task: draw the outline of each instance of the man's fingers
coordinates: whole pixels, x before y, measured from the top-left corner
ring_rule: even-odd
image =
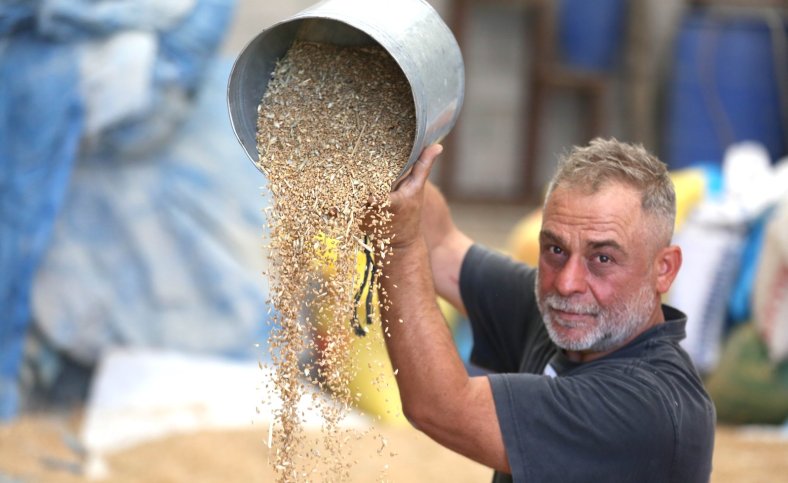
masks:
[[[409,176],[409,183],[420,189],[426,182],[427,178],[428,178],[435,159],[443,150],[442,144],[434,144],[425,149],[420,157],[415,163]]]

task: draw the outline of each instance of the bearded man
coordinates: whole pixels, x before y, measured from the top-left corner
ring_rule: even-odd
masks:
[[[675,214],[675,193],[665,165],[641,147],[612,140],[597,139],[562,158],[544,202],[538,267],[530,268],[475,244],[453,224],[446,202],[427,178],[441,146],[428,147],[409,175],[391,195],[393,254],[380,279],[391,303],[383,315],[390,337],[385,338],[397,379],[404,412],[413,425],[444,446],[496,470],[494,481],[563,482],[707,482],[710,476],[716,413],[692,362],[678,344],[685,336],[686,315],[661,303],[661,296],[668,291],[683,261],[680,248],[671,244]],[[469,376],[436,303],[437,293],[469,316],[475,340],[471,360],[490,374]]]

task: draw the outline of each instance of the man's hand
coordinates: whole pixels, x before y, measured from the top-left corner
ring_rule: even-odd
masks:
[[[390,194],[391,205],[389,209],[393,215],[389,232],[393,234],[391,242],[393,248],[408,246],[421,236],[420,227],[424,197],[424,189],[435,159],[443,150],[442,145],[436,144],[426,148],[414,165],[411,171],[399,185],[395,191]]]
[[[437,188],[429,182],[428,178],[435,160],[443,149],[441,145],[435,144],[425,149],[411,171],[390,195],[390,205],[388,209],[393,215],[387,230],[391,239],[391,246],[395,251],[408,247],[421,237],[426,242],[434,285],[439,295],[450,303],[461,313],[466,312],[459,291],[459,274],[463,259],[473,242],[454,225],[447,203]]]

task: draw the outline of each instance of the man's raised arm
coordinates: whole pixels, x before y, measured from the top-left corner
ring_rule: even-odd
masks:
[[[432,146],[425,150],[410,174],[390,196],[393,216],[390,228],[396,236],[392,242],[392,252],[382,269],[381,288],[389,300],[381,312],[387,334],[384,338],[392,364],[397,370],[396,376],[404,413],[411,423],[440,444],[483,464],[505,472],[509,472],[509,465],[498,421],[489,380],[485,376],[470,378],[454,345],[451,334],[437,305],[434,277],[443,285],[444,296],[460,304],[458,280],[461,261],[471,242],[453,227],[445,203],[435,190],[425,194],[425,183],[434,159],[440,152],[440,147]],[[448,264],[450,268],[441,267],[442,262]],[[439,268],[434,275],[431,266]]]
[[[445,199],[435,186],[427,182],[424,188],[424,202],[422,210],[421,230],[428,249],[433,280],[437,294],[449,302],[460,312],[465,313],[465,309],[460,295],[459,282],[460,269],[464,258],[473,241],[457,228],[452,219]]]

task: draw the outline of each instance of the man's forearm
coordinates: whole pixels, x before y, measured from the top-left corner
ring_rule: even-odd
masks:
[[[393,366],[398,370],[398,383],[406,415],[415,419],[423,415],[424,405],[435,404],[444,398],[451,398],[461,386],[467,383],[468,377],[454,344],[451,334],[438,307],[427,252],[427,245],[422,237],[407,246],[395,248],[389,264],[385,266],[381,282],[389,301],[389,309],[383,311],[384,326],[388,334],[386,341]]]
[[[392,363],[397,372],[396,377],[405,414],[412,424],[441,444],[476,461],[502,471],[510,471],[494,406],[490,384],[486,377],[470,378],[454,345],[452,336],[438,307],[429,264],[426,244],[422,237],[407,246],[395,248],[393,256],[383,272],[382,285],[388,295],[388,310],[382,311],[387,334],[385,340]]]
[[[426,148],[406,178],[390,196],[392,215],[391,232],[397,236],[392,254],[386,257],[380,280],[384,305],[382,311],[386,335],[385,340],[396,375],[405,414],[412,423],[436,441],[481,463],[508,472],[508,463],[495,409],[490,383],[486,377],[469,378],[455,347],[449,330],[437,305],[433,275],[430,265],[448,267],[446,271],[434,277],[453,303],[461,304],[458,282],[461,262],[471,242],[454,228],[445,201],[427,182],[432,163],[441,150],[439,144]],[[448,250],[429,250],[426,238]],[[446,234],[453,243],[445,243]]]

